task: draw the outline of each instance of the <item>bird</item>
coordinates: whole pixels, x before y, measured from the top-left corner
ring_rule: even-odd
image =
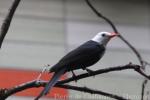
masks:
[[[89,40],[81,45],[75,49],[71,51],[59,60],[56,64],[51,67],[49,71],[50,73],[54,72],[54,74],[45,87],[41,93],[37,96],[35,100],[39,100],[42,96],[49,94],[48,93],[57,82],[61,76],[67,72],[71,71],[73,74],[74,77],[75,75],[73,71],[78,69],[82,69],[87,71],[88,72],[93,71],[87,68],[87,67],[91,66],[98,62],[103,56],[105,52],[107,43],[108,43],[110,39],[118,35],[117,33],[111,32],[113,33],[107,32],[99,32],[90,40]]]

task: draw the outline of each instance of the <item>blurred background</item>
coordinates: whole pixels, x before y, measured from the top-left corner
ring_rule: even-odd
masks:
[[[13,81],[14,80],[19,81],[19,79],[29,78],[25,74],[30,73],[31,77],[38,75],[38,72],[41,71],[44,65],[47,64],[53,65],[62,57],[68,52],[86,41],[90,39],[96,34],[101,31],[107,31],[112,32],[112,28],[103,20],[99,18],[93,13],[84,0],[21,0],[21,1],[13,19],[11,26],[5,39],[2,48],[0,52],[0,58],[1,82],[0,88],[6,84],[9,86],[11,83],[11,76],[15,74]],[[93,5],[103,14],[112,20],[115,24],[122,35],[134,46],[135,46],[145,60],[150,62],[150,19],[150,4],[149,0],[91,0]],[[81,80],[76,83],[75,82],[69,83],[71,84],[81,86],[85,86],[101,90],[107,92],[120,95],[133,100],[140,100],[141,92],[141,86],[144,78],[132,70],[124,70],[126,71],[113,72]],[[135,55],[119,38],[113,38],[111,42],[109,42],[105,56],[96,64],[89,68],[93,70],[110,67],[118,65],[122,65],[127,64],[130,62],[137,64],[139,63]],[[64,92],[68,100],[88,100],[114,100],[98,95],[93,95],[69,90]],[[0,0],[0,25],[1,25],[13,1],[14,0]],[[9,97],[8,100],[33,100],[34,95],[36,94],[28,93],[32,95],[19,94],[14,96]],[[52,97],[47,97],[40,100],[52,100],[59,96],[56,91],[56,95]],[[22,72],[26,73],[19,78],[14,78],[20,76],[18,72]],[[79,74],[86,71],[79,70],[74,73]],[[147,84],[147,90],[150,90],[150,83]],[[71,72],[66,75],[71,76]],[[32,73],[36,73],[37,74],[32,76]],[[147,69],[148,74],[149,73],[150,69]],[[145,100],[149,100],[150,96],[149,95],[149,99],[145,98]],[[8,71],[9,69],[9,73],[5,73]]]

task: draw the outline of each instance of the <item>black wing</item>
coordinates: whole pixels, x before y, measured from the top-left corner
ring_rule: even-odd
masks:
[[[50,69],[51,72],[59,70],[61,70],[61,68],[67,67],[68,71],[71,70],[78,69],[84,67],[86,67],[92,65],[98,61],[102,56],[103,55],[105,50],[104,46],[98,44],[98,43],[91,40],[87,42],[77,48],[70,52],[65,56],[55,65]]]

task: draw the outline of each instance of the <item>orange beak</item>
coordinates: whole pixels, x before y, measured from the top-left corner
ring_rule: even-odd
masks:
[[[118,36],[118,34],[113,32],[111,34],[111,38],[117,36]]]

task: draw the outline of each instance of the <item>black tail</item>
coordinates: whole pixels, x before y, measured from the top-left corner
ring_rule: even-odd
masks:
[[[65,70],[66,69],[61,69],[60,71],[56,72],[55,73],[52,78],[47,84],[40,94],[33,100],[39,100],[39,98],[41,98],[43,96],[48,94],[49,90],[51,90],[52,87],[56,84],[60,77],[60,76],[64,74]]]

